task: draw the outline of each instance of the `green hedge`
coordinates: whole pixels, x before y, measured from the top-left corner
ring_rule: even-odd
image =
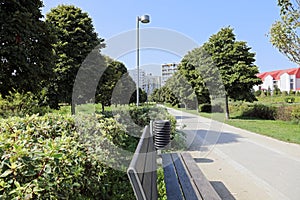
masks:
[[[48,114],[41,117],[34,115],[29,117],[21,118],[16,117],[7,119],[0,120],[0,182],[0,199],[134,199],[132,190],[125,172],[118,171],[104,165],[99,158],[99,152],[93,149],[101,149],[101,145],[105,144],[106,139],[100,134],[96,134],[106,127],[103,134],[110,135],[110,139],[115,141],[119,146],[124,146],[127,137],[124,130],[121,125],[111,119],[106,119],[101,116],[96,116],[98,121],[93,123],[97,124],[90,129],[94,134],[91,136],[93,140],[84,140],[81,132],[76,129],[78,125],[73,117],[67,115],[63,116],[52,114]],[[100,152],[101,156],[110,156],[104,152]],[[95,120],[86,118],[85,122]]]

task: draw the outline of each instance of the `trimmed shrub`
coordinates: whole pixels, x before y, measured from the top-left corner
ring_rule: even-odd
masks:
[[[263,119],[274,120],[276,116],[276,107],[264,105],[262,104],[253,104],[248,110],[244,111],[243,111],[242,115],[243,117],[247,117]]]
[[[212,108],[211,104],[200,104],[199,107],[199,112],[202,112],[211,113],[212,109]]]
[[[291,114],[292,121],[296,121],[294,122],[299,123],[300,121],[300,106],[295,107],[292,111]]]
[[[295,109],[291,106],[287,106],[284,105],[280,106],[277,108],[276,119],[276,120],[289,121],[291,120],[291,115],[293,109]]]
[[[292,90],[290,90],[289,93],[289,95],[294,96],[295,96],[296,92]]]
[[[287,97],[284,99],[286,103],[294,103],[295,102],[295,98],[293,97]]]

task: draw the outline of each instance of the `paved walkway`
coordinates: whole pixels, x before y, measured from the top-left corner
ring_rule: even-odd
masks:
[[[283,142],[234,127],[205,118],[172,109],[168,109],[171,114],[175,116],[179,127],[186,126],[183,130],[187,135],[187,141],[188,149],[204,173],[221,194],[223,199],[252,200],[252,199],[265,200],[282,200],[287,199],[296,200],[300,200],[300,145],[292,144]]]

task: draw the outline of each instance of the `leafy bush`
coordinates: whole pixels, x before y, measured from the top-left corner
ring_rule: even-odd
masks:
[[[260,90],[258,90],[254,92],[254,94],[257,98],[258,97],[261,95],[262,91]]]
[[[18,116],[22,117],[28,115],[29,115],[40,113],[38,114],[43,115],[51,110],[50,109],[49,107],[44,105],[44,101],[33,95],[32,93],[28,92],[24,94],[23,94],[16,92],[10,92],[9,95],[4,98],[0,96],[0,116],[6,118],[12,116]]]
[[[293,97],[287,97],[284,99],[286,103],[294,103],[295,102],[295,98]]]
[[[243,117],[247,117],[263,119],[267,119],[274,120],[276,117],[276,107],[264,105],[262,104],[252,104],[248,109],[248,110],[243,111],[242,115]]]
[[[111,155],[107,152],[101,152],[102,147],[107,143],[107,135],[120,146],[127,145],[123,142],[126,137],[124,129],[112,119],[105,119],[101,116],[89,116],[94,117],[99,121],[95,122],[85,115],[85,123],[89,121],[96,124],[90,130],[78,129],[79,124],[75,123],[75,119],[70,116],[62,116],[55,114],[49,114],[41,117],[35,115],[23,118],[14,117],[14,118],[0,120],[0,194],[0,199],[134,199],[132,190],[125,172],[117,171],[105,165],[100,161],[99,156],[104,156],[109,159]],[[89,131],[94,134],[84,136],[83,131]]]
[[[199,112],[202,112],[211,113],[212,108],[211,104],[200,104],[199,107]]]
[[[288,96],[288,92],[286,91],[282,91],[282,94],[280,95],[284,96]]]
[[[158,166],[157,173],[158,181],[157,179],[158,188],[158,200],[167,200],[166,189],[165,183],[164,180],[164,174],[163,169],[161,166],[159,168]]]
[[[292,121],[296,121],[294,122],[299,123],[300,121],[300,106],[295,107],[292,111],[291,114]]]
[[[283,106],[279,106],[277,109],[276,118],[276,120],[289,121],[291,120],[291,115],[293,108],[294,110],[293,106],[289,106],[281,105]]]

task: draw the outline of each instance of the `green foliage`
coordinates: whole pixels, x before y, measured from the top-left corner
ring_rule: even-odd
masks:
[[[289,93],[290,96],[295,96],[295,94],[296,92],[292,90],[290,90]]]
[[[255,53],[250,52],[251,48],[247,46],[246,42],[240,41],[236,41],[234,33],[232,28],[228,27],[227,28],[223,28],[216,34],[211,36],[208,41],[203,46],[206,51],[211,57],[220,74],[225,88],[226,94],[231,98],[235,100],[246,100],[252,102],[255,98],[251,91],[254,85],[257,85],[261,83],[261,81],[256,75],[258,72],[258,67],[254,65],[255,59]]]
[[[49,98],[51,98],[53,103],[57,105],[60,102],[71,103],[74,82],[78,71],[81,65],[91,51],[98,45],[98,49],[102,47],[103,40],[98,38],[97,34],[94,30],[91,18],[84,12],[81,9],[71,5],[60,5],[51,10],[46,16],[46,22],[51,25],[53,32],[57,37],[56,41],[53,45],[56,57],[55,62],[56,65],[55,70],[55,77],[49,89]]]
[[[212,108],[211,104],[200,104],[199,107],[199,112],[204,112],[211,113]]]
[[[126,131],[131,135],[139,137],[141,135],[142,131],[146,125],[149,125],[150,121],[153,120],[170,120],[171,124],[171,132],[172,138],[176,133],[176,118],[169,114],[165,108],[152,106],[150,107],[143,106],[135,107],[137,106],[129,107],[122,107],[120,106],[110,112],[106,112],[107,117],[108,116],[115,116],[116,120],[120,123],[124,125],[126,127]]]
[[[151,95],[150,99],[155,102],[160,103],[169,103],[173,106],[178,105],[180,103],[178,99],[178,98],[169,87],[165,86],[163,86],[163,87],[159,89],[155,89]]]
[[[168,79],[165,85],[166,89],[169,93],[169,97],[167,99],[166,103],[171,103],[174,107],[174,105],[178,105],[179,103],[183,103],[187,109],[196,109],[198,105],[197,98],[197,97],[194,90],[191,85],[186,79],[180,72],[176,72],[172,77]]]
[[[220,95],[225,97],[225,109],[227,118],[229,118],[228,105],[228,99],[229,97],[235,100],[242,100],[253,101],[256,99],[252,92],[253,85],[258,85],[262,82],[256,75],[258,72],[258,68],[254,65],[255,57],[254,53],[250,52],[251,48],[247,46],[246,42],[240,41],[236,41],[232,28],[228,27],[226,28],[222,28],[218,33],[211,36],[208,41],[202,47],[195,49],[186,56],[184,58],[179,68],[196,91],[197,96],[205,94],[205,91],[209,91],[209,95]],[[198,90],[194,88],[198,86]],[[199,101],[200,104],[203,101]]]
[[[129,75],[125,76],[125,79],[121,79],[123,75],[127,73],[127,69],[123,63],[116,61],[111,61],[105,69],[103,74],[101,76],[98,85],[96,95],[97,95],[96,99],[96,103],[100,102],[102,105],[104,111],[104,105],[106,105],[110,106],[113,92],[119,80],[121,80],[122,85],[121,89],[119,84],[117,89],[120,91],[114,93],[113,100],[113,102],[124,103],[120,100],[126,99],[123,95],[128,95],[128,93],[122,93],[125,92],[128,87],[127,86],[132,86],[127,90],[131,90],[133,89],[135,85]],[[129,103],[129,98],[127,98],[127,103]],[[126,84],[126,87],[125,86],[124,84]]]
[[[37,98],[40,97],[45,97],[43,94],[39,95],[34,95],[30,92],[24,93],[26,94],[21,94],[18,92],[14,91],[14,93],[9,91],[9,95],[6,96],[6,98],[2,98],[0,94],[0,116],[5,118],[13,116],[18,116],[23,117],[27,115],[38,114],[43,115],[50,111],[49,107],[45,105],[46,100],[45,98],[41,99]]]
[[[277,108],[276,120],[289,121],[291,121],[292,117],[291,114],[294,108],[295,107],[291,106],[282,105]]]
[[[141,103],[141,104],[146,102],[147,100],[147,93],[143,90],[140,88],[139,89],[139,103]],[[131,93],[132,95],[131,94],[130,99],[129,103],[131,103],[136,104],[137,100],[137,90],[135,89],[133,93]],[[132,85],[131,88],[133,85],[132,83]],[[135,86],[135,83],[134,84]]]
[[[258,90],[254,92],[254,95],[257,97],[261,95],[262,91],[260,90]]]
[[[222,85],[220,82],[219,74],[218,74],[210,56],[207,53],[202,47],[196,48],[186,54],[181,61],[178,67],[178,74],[182,75],[183,77],[181,82],[178,82],[184,86],[183,92],[188,88],[189,93],[197,96],[197,103],[200,104],[210,103],[210,99],[209,95],[216,95],[219,91],[223,91],[222,89]],[[193,96],[187,95],[188,99],[193,99]],[[194,91],[189,91],[191,87]]]
[[[125,145],[122,138],[126,135],[122,126],[117,124],[113,119],[105,119],[101,116],[96,116],[97,122],[92,128],[89,133],[94,133],[89,140],[77,131],[74,118],[67,115],[63,116],[55,114],[50,114],[40,117],[35,115],[23,118],[12,118],[4,120],[0,120],[0,158],[0,198],[3,199],[133,199],[133,194],[126,173],[114,170],[104,165],[99,158],[101,156],[108,156],[106,152],[101,152],[101,146],[107,142],[107,137],[120,146]],[[89,116],[84,122],[94,121],[93,116]]]
[[[270,42],[283,54],[289,59],[293,62],[300,64],[300,41],[299,34],[300,22],[299,24],[300,16],[300,1],[282,0],[278,0],[278,5],[281,9],[280,14],[281,19],[273,24],[271,28],[269,33],[270,37]]]
[[[293,97],[287,97],[284,99],[286,103],[294,103],[295,102],[295,98]]]
[[[286,91],[282,91],[282,94],[281,95],[285,97],[286,96],[288,96],[288,92]]]
[[[292,121],[294,121],[298,123],[299,125],[300,121],[300,106],[295,107],[292,111],[291,114]]]
[[[166,186],[164,180],[164,174],[163,169],[162,167],[158,167],[157,171],[157,175],[158,181],[157,179],[158,189],[158,200],[167,200],[166,190]]]
[[[48,83],[53,74],[53,69],[54,65],[53,60],[52,44],[54,39],[47,24],[42,19],[43,17],[40,10],[43,5],[41,0],[30,1],[20,0],[2,0],[0,4],[0,21],[1,27],[0,31],[1,45],[0,53],[1,57],[0,66],[0,94],[4,97],[14,90],[15,90],[21,93],[31,92],[35,94],[41,91]]]
[[[221,105],[219,104],[213,104],[215,105],[207,104],[203,104],[199,105],[199,112],[214,113],[220,113],[224,112],[224,111]]]
[[[274,120],[276,117],[277,110],[276,107],[264,105],[265,104],[252,104],[247,108],[242,111],[242,116],[245,117],[255,118],[259,119],[263,119]]]
[[[279,89],[277,85],[274,86],[274,92],[273,90],[274,93],[272,94],[276,95],[280,95],[281,94],[281,90]]]

